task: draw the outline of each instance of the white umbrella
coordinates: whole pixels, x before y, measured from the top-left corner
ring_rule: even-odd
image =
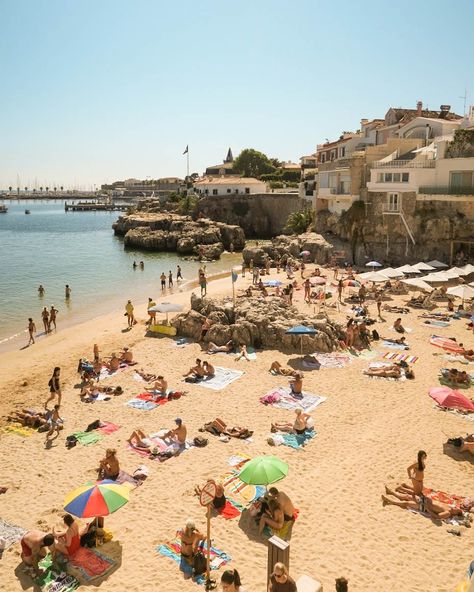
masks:
[[[413,267],[421,271],[431,271],[435,269],[434,267],[424,262],[420,262],[414,265],[413,266]]]
[[[382,267],[382,264],[376,261],[371,261],[367,263],[364,265],[370,267],[374,268],[377,267]]]
[[[442,268],[446,268],[450,267],[446,264],[437,260],[433,260],[428,262],[428,265],[432,266],[432,267],[441,269]]]
[[[431,292],[435,289],[423,280],[424,279],[418,278],[414,278],[410,279],[402,280],[400,281],[405,284],[425,291]]]
[[[458,276],[462,276],[469,275],[470,272],[461,268],[456,267],[452,267],[445,272],[449,274],[452,273],[458,274],[456,275]]]
[[[405,265],[394,269],[396,270],[394,271],[398,271],[403,273],[406,274],[410,273],[417,274],[421,273],[421,271],[415,267],[409,265]]]
[[[467,285],[474,287],[474,281],[469,284]]]
[[[438,272],[447,276],[450,280],[452,279],[456,279],[460,277],[460,274],[456,272],[451,269],[447,269],[449,270],[443,270],[442,272]]]
[[[389,277],[380,272],[371,271],[373,272],[368,272],[361,274],[358,275],[359,278],[365,280],[365,281],[380,282],[384,282],[389,281]]]
[[[398,271],[392,268],[393,267],[389,267],[378,271],[381,273],[386,276],[390,278],[399,278],[404,276],[403,272]]]
[[[467,264],[461,268],[469,274],[474,273],[474,265],[470,264]]]
[[[447,290],[447,294],[455,296],[462,298],[462,300],[474,298],[474,288],[467,285],[459,285],[450,288]]]
[[[168,313],[173,312],[179,312],[183,310],[183,305],[177,303],[169,302],[161,302],[147,310],[150,312],[159,312],[166,313],[166,320],[168,323]]]
[[[443,272],[439,272],[435,273],[432,273],[427,275],[422,278],[425,282],[449,282],[451,278]]]

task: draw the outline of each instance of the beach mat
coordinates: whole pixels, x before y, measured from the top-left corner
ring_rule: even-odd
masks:
[[[241,469],[236,470],[230,470],[220,477],[225,491],[226,498],[236,507],[245,507],[260,497],[265,493],[265,487],[257,485],[247,484],[242,481],[238,476]]]
[[[303,434],[283,434],[283,445],[290,447],[294,449],[300,449],[306,446],[307,442],[314,438],[318,433],[314,430],[308,430]]]
[[[134,398],[134,399],[128,401],[128,402],[124,404],[135,409],[143,410],[147,411],[155,409],[158,405],[156,403],[149,401],[145,401],[141,399]]]
[[[311,394],[303,392],[301,396],[293,396],[289,387],[278,387],[270,391],[259,400],[264,404],[270,404],[281,409],[294,410],[300,407],[305,413],[314,410],[319,405],[326,400],[326,397]]]
[[[348,365],[351,361],[350,355],[343,354],[337,353],[323,353],[319,354],[313,354],[311,357],[315,359],[316,363],[313,363],[304,358],[302,364],[304,368],[311,369],[338,369],[343,368]]]
[[[429,340],[430,344],[435,345],[433,346],[439,347],[447,351],[450,351],[454,353],[463,353],[464,348],[460,346],[457,342],[450,339],[435,335],[432,335]]]
[[[351,349],[349,353],[353,357],[354,357],[358,359],[364,359],[368,360],[373,358],[377,356],[378,353],[377,350],[370,349],[366,349],[360,350]]]
[[[27,426],[22,426],[19,424],[12,424],[4,426],[0,429],[0,433],[9,434],[13,434],[22,437],[26,437],[30,436],[38,431]]]
[[[207,378],[194,383],[200,386],[214,390],[221,390],[228,386],[228,385],[242,377],[245,373],[242,371],[215,366],[215,376],[211,378]]]
[[[166,404],[169,401],[167,397],[159,396],[155,394],[149,392],[145,392],[137,395],[135,398],[139,400],[151,402],[156,404],[157,406]]]
[[[398,350],[407,350],[408,348],[408,346],[401,344],[393,343],[389,341],[383,340],[382,343],[383,346],[391,349]]]
[[[133,476],[122,470],[121,469],[118,476],[115,480],[116,483],[120,484],[129,485],[133,487],[131,488],[135,488],[141,485],[142,485],[143,481],[142,479],[135,479]]]
[[[392,361],[404,361],[409,364],[415,364],[419,359],[419,357],[408,354],[399,354],[392,352],[387,352],[383,354],[383,358]]]
[[[5,540],[5,549],[9,547],[18,541],[26,534],[27,530],[21,527],[12,524],[5,521],[0,518],[0,539]],[[0,558],[2,553],[3,550],[0,550]]]
[[[176,537],[172,540],[164,543],[156,547],[156,551],[160,554],[171,559],[177,563],[185,574],[192,575],[192,567],[185,561],[181,558],[181,548],[180,531],[178,531]],[[232,559],[228,554],[214,546],[211,544],[210,553],[210,570],[216,570],[225,565]],[[195,582],[201,585],[205,583],[205,574],[204,574],[194,579]],[[205,542],[203,551],[206,556],[207,554],[207,545]]]
[[[34,580],[37,587],[43,592],[71,592],[79,587],[80,583],[74,576],[56,568],[53,568],[51,555],[49,554],[39,562],[39,566],[43,571],[42,575]]]
[[[96,433],[96,430],[89,432],[84,432],[80,431],[76,432],[70,435],[74,436],[81,445],[86,446],[94,444],[99,441],[103,439],[103,435]]]
[[[80,547],[68,561],[68,567],[75,571],[76,569],[81,578],[88,583],[109,573],[118,563],[97,550],[85,547]]]
[[[120,429],[120,425],[105,421],[100,421],[101,424],[99,428],[97,428],[97,431],[104,435],[108,435],[113,433]]]
[[[434,326],[438,328],[446,328],[451,326],[451,323],[449,322],[438,320],[426,320],[420,324],[422,324],[422,326]]]

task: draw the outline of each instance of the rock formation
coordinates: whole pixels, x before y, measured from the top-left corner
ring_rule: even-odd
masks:
[[[206,317],[213,319],[213,324],[203,339],[206,343],[211,341],[221,346],[231,339],[236,343],[258,346],[290,352],[301,352],[301,336],[285,334],[288,329],[297,324],[302,324],[317,329],[316,335],[303,335],[303,353],[330,352],[338,348],[339,340],[343,338],[344,332],[341,326],[331,321],[300,313],[297,309],[289,305],[279,297],[253,297],[237,300],[235,309],[230,299],[218,301],[207,298],[200,298],[193,294],[191,298],[191,310],[175,317],[172,322],[179,334],[197,340],[201,332],[201,327]]]
[[[231,246],[237,251],[243,249],[245,242],[245,236],[243,230],[238,226],[233,226],[204,219],[193,221],[190,217],[167,213],[138,212],[134,214],[121,216],[113,225],[114,233],[119,236],[124,236],[124,242],[126,246],[155,251],[175,251],[183,255],[198,255],[206,259],[218,259],[225,248],[229,250]]]
[[[300,259],[300,253],[303,251],[308,251],[307,260],[313,262],[324,264],[330,261],[333,251],[333,246],[320,235],[315,233],[309,232],[297,236],[293,235],[289,236],[285,235],[278,236],[272,240],[272,244],[252,247],[246,247],[243,252],[243,258],[247,266],[252,258],[254,263],[257,267],[263,265],[268,257],[273,262],[280,259],[284,264],[289,257],[293,259]]]

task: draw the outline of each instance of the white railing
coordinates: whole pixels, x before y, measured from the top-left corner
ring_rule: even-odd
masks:
[[[374,161],[371,166],[373,168],[435,168],[436,160],[425,160],[421,161],[407,160],[394,160],[392,161]]]

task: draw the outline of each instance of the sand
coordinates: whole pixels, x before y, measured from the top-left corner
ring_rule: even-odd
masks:
[[[273,449],[266,443],[271,421],[292,420],[293,413],[259,404],[259,397],[287,380],[266,372],[274,358],[285,364],[298,356],[269,351],[258,352],[256,361],[248,362],[223,355],[212,356],[213,364],[246,371],[243,377],[220,392],[182,383],[182,374],[202,352],[198,343],[177,349],[168,338],[145,338],[146,303],[135,305],[139,324],[127,333],[123,310],[61,331],[24,350],[0,355],[1,415],[19,407],[41,407],[48,395],[47,381],[55,364],[62,368],[64,433],[46,450],[44,434],[35,433],[28,437],[0,434],[0,485],[9,489],[0,499],[0,518],[29,529],[47,529],[60,521],[63,499],[69,491],[95,477],[94,469],[107,447],[117,447],[122,468],[131,473],[143,460],[126,448],[126,440],[133,428],[141,427],[146,433],[172,427],[174,418],[183,417],[190,436],[199,435],[198,428],[215,417],[254,430],[253,443],[232,440],[226,444],[210,436],[207,448],[193,449],[163,463],[145,460],[151,474],[144,484],[132,492],[130,502],[105,520],[115,539],[100,549],[117,560],[120,567],[96,584],[103,590],[196,590],[196,584],[183,580],[176,563],[158,554],[155,548],[172,537],[190,516],[202,530],[205,526],[205,511],[193,494],[194,486],[228,471],[228,457],[241,451],[251,456],[273,453],[290,464],[289,475],[277,485],[290,496],[301,512],[292,532],[290,573],[296,578],[305,573],[321,581],[325,590],[333,590],[335,577],[348,577],[351,591],[452,591],[463,578],[472,556],[473,531],[463,528],[461,538],[448,534],[448,526],[395,507],[381,507],[384,483],[393,486],[406,479],[406,469],[421,448],[428,452],[425,485],[460,495],[474,494],[474,471],[468,457],[459,462],[442,453],[445,439],[472,431],[473,422],[435,409],[427,393],[430,386],[436,386],[438,369],[447,364],[442,357],[442,350],[427,344],[431,332],[451,336],[473,347],[472,333],[465,331],[466,321],[454,321],[451,328],[435,331],[421,325],[418,310],[402,317],[405,325],[415,329],[408,337],[413,355],[420,356],[414,381],[396,382],[369,379],[361,374],[369,360],[355,358],[346,368],[305,372],[304,390],[328,397],[313,413],[318,435],[301,452],[282,446]],[[76,370],[79,357],[91,355],[94,341],[106,355],[128,344],[142,369],[164,374],[173,388],[189,390],[185,397],[148,412],[128,408],[124,403],[144,389],[128,368],[103,384],[120,384],[126,393],[107,402],[81,403],[76,385],[80,380]],[[233,557],[229,566],[238,569],[247,591],[266,591],[267,544],[255,534],[239,526],[239,519],[229,520],[212,518],[212,537],[215,545]],[[92,446],[65,447],[65,436],[99,418],[122,425],[121,429]],[[7,591],[31,588],[31,581],[19,568],[19,543],[6,550],[0,564],[1,589]],[[216,295],[231,291],[229,278],[210,283],[209,292]],[[397,315],[385,313],[385,321],[375,324],[379,333],[387,334]],[[173,295],[172,299],[189,305],[189,292]],[[294,301],[303,311],[308,309],[299,290]],[[329,312],[331,317],[345,320],[345,310]],[[248,278],[237,281],[240,289],[249,283]],[[393,302],[402,303],[407,297],[397,297]],[[374,345],[380,353],[388,349]]]

